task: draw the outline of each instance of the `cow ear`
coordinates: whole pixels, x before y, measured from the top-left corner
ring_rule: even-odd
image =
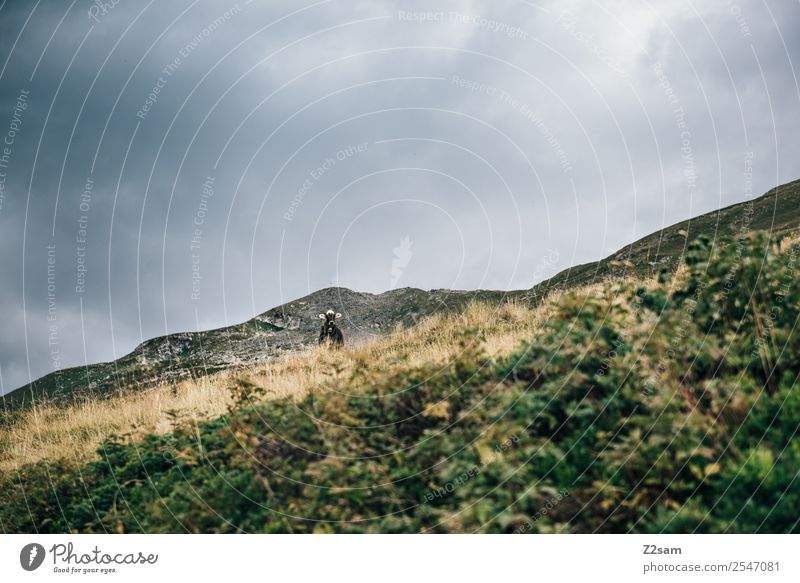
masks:
[[[321,319],[325,319],[326,318],[325,314],[321,313],[320,313],[318,317]]]
[[[335,318],[341,318],[342,316],[342,314],[340,313],[336,313],[335,316]]]

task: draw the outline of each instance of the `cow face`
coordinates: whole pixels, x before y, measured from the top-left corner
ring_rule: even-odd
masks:
[[[333,334],[336,328],[335,320],[342,317],[341,313],[334,312],[333,310],[329,310],[325,313],[320,313],[319,318],[325,320],[324,327],[325,331],[329,334]]]

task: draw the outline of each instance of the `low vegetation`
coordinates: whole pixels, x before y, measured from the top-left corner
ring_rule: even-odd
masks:
[[[800,463],[798,371],[800,367],[798,243],[757,234],[714,245],[702,238],[689,245],[682,271],[644,282],[632,278],[554,294],[536,309],[513,304],[501,306],[473,305],[461,315],[435,316],[420,325],[362,347],[338,352],[310,352],[236,375],[218,375],[199,384],[159,388],[147,394],[97,404],[104,414],[87,403],[60,410],[35,409],[6,420],[3,441],[3,477],[0,486],[0,529],[13,532],[799,532]],[[47,444],[56,436],[25,439],[36,428],[70,436],[51,450]],[[76,444],[67,459],[56,453],[71,443]],[[87,452],[101,441],[93,458]]]

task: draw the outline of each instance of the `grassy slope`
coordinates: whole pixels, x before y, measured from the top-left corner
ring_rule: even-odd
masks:
[[[130,353],[114,361],[66,369],[49,374],[6,395],[3,400],[6,409],[13,410],[37,401],[48,400],[67,403],[75,399],[108,397],[151,388],[165,383],[198,378],[221,371],[259,364],[303,349],[315,343],[319,324],[317,314],[333,305],[344,311],[348,342],[368,340],[385,334],[401,326],[409,326],[432,314],[461,311],[470,301],[483,301],[495,304],[520,296],[518,292],[423,290],[411,288],[405,288],[379,294],[360,293],[344,288],[327,288],[263,313],[241,324],[208,331],[178,333],[145,341]]]
[[[468,305],[456,314],[441,313],[426,318],[414,327],[408,327],[359,346],[350,344],[342,351],[321,350],[315,347],[283,358],[199,378],[160,384],[146,391],[131,391],[110,399],[88,398],[74,402],[41,404],[15,412],[11,423],[0,434],[0,471],[12,471],[21,466],[43,460],[68,459],[72,462],[81,463],[94,458],[97,448],[112,435],[125,434],[134,437],[170,431],[177,423],[208,419],[226,413],[232,404],[231,390],[243,383],[266,387],[270,398],[299,398],[352,371],[357,362],[366,361],[379,368],[390,368],[399,362],[443,362],[458,352],[458,341],[466,328],[480,335],[490,354],[507,353],[541,326],[549,311],[547,306],[532,309],[521,304],[507,303],[497,306],[487,303]]]
[[[776,188],[754,200],[738,204],[679,223],[643,238],[603,260],[570,268],[531,289],[506,292],[480,290],[476,291],[425,290],[406,288],[376,295],[354,292],[344,288],[328,288],[272,309],[241,324],[210,331],[179,333],[146,341],[129,354],[111,362],[71,368],[52,373],[6,395],[3,400],[5,407],[12,409],[33,401],[48,398],[60,400],[86,396],[108,396],[187,378],[195,378],[219,371],[258,363],[311,345],[316,335],[318,311],[334,305],[346,313],[346,326],[362,339],[389,332],[398,324],[409,325],[433,313],[462,310],[469,301],[496,303],[510,300],[534,302],[555,288],[566,289],[612,278],[653,275],[663,268],[675,269],[684,253],[686,242],[700,235],[719,238],[753,230],[767,230],[777,234],[800,228],[800,180]]]
[[[796,388],[797,355],[797,247],[771,248],[766,239],[716,246],[722,257],[707,262],[708,247],[689,252],[690,270],[670,287],[664,282],[636,292],[631,279],[581,288],[574,294],[556,293],[534,307],[527,292],[498,310],[496,292],[480,292],[485,303],[463,312],[472,295],[400,289],[388,298],[357,293],[362,321],[382,316],[387,329],[399,318],[420,316],[449,297],[448,312],[379,341],[337,354],[311,353],[249,366],[244,371],[162,385],[114,399],[39,408],[6,418],[0,445],[3,479],[0,524],[5,531],[121,530],[131,531],[232,530],[459,531],[477,528],[494,531],[681,530],[797,531],[790,507],[800,502],[800,450],[795,439],[800,411]],[[740,234],[756,226],[773,225],[772,233],[793,230],[798,184],[793,182],[746,207],[731,207],[720,212],[728,233]],[[585,272],[583,281],[648,272],[669,260],[636,271],[618,255]],[[684,257],[686,236],[674,234],[653,235],[630,246],[632,262],[661,240],[663,249]],[[411,490],[357,485],[387,471],[392,475],[426,474],[422,482],[410,479]],[[317,307],[300,300],[262,315],[262,323],[283,332],[292,325],[273,319],[276,314],[316,312]],[[397,418],[386,430],[329,430],[325,422],[308,425],[309,414],[346,426],[387,427],[384,418]],[[384,455],[361,468],[362,452],[395,447],[394,463]],[[203,502],[187,500],[186,485],[212,500],[213,517]],[[561,510],[541,519],[536,506],[557,500]],[[263,510],[296,509],[296,516],[333,521],[316,523]],[[283,467],[278,486],[258,468]],[[230,488],[241,479],[255,507]],[[119,498],[131,501],[136,513],[109,504]],[[581,279],[559,275],[557,287],[576,285]],[[171,520],[158,510],[165,503],[179,511]],[[483,496],[500,497],[504,506],[482,505]],[[718,220],[706,215],[689,224],[711,226]],[[318,456],[295,455],[287,440]],[[429,429],[441,437],[426,455]],[[91,450],[101,443],[101,462],[91,462]],[[442,491],[456,477],[460,494]],[[520,475],[509,485],[496,472]],[[262,402],[261,388],[278,401]],[[466,412],[461,426],[453,407]],[[343,486],[322,496],[332,482]],[[333,289],[339,299],[350,290]],[[377,411],[363,403],[383,403]],[[398,513],[397,521],[379,513]]]
[[[799,391],[800,339],[795,332],[800,314],[799,244],[773,243],[762,235],[713,246],[699,241],[687,251],[687,268],[676,277],[649,282],[620,281],[564,293],[545,302],[534,322],[528,306],[476,307],[476,316],[441,317],[403,335],[352,351],[329,355],[331,375],[289,398],[264,399],[287,371],[240,379],[226,414],[210,420],[182,420],[169,432],[104,442],[97,461],[36,463],[21,467],[0,486],[0,522],[4,531],[245,532],[798,532],[800,495]],[[490,321],[493,330],[473,329]]]
[[[613,277],[644,276],[652,275],[664,267],[674,269],[679,263],[686,251],[687,242],[703,235],[713,240],[724,238],[734,238],[743,233],[759,230],[766,231],[776,236],[798,231],[800,227],[800,179],[774,188],[758,198],[726,207],[676,224],[651,234],[636,241],[601,261],[575,266],[561,272],[549,280],[541,283],[540,289],[545,290],[555,287],[567,288]]]

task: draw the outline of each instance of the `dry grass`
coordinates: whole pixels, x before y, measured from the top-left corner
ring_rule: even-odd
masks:
[[[787,253],[791,251],[793,246],[800,244],[800,235],[794,234],[790,234],[785,237],[781,243],[780,248],[781,253]]]
[[[101,443],[113,435],[139,436],[145,433],[166,433],[179,421],[208,419],[225,413],[232,402],[231,387],[243,379],[266,389],[268,398],[289,397],[300,398],[310,390],[324,386],[336,375],[347,374],[357,361],[366,361],[377,367],[387,367],[399,361],[412,365],[424,362],[445,362],[459,350],[458,340],[467,329],[480,337],[486,351],[493,356],[503,355],[514,349],[523,338],[528,338],[550,317],[558,291],[539,307],[532,308],[512,303],[498,306],[474,303],[461,314],[431,316],[412,328],[405,329],[363,345],[332,351],[314,348],[270,363],[232,372],[156,387],[148,391],[102,400],[91,400],[66,406],[43,405],[24,412],[12,425],[0,434],[0,472],[12,471],[21,465],[42,460],[66,460],[82,462],[92,458]],[[599,292],[601,285],[587,287],[585,293]]]

